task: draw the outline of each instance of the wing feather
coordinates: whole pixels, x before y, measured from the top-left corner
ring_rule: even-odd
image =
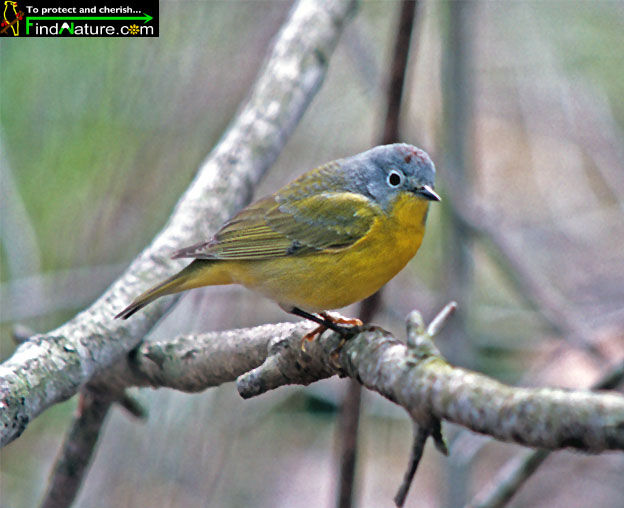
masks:
[[[289,186],[281,192],[258,201],[248,206],[223,226],[211,241],[200,243],[177,252],[173,257],[187,257],[207,259],[263,259],[293,255],[301,255],[316,251],[330,249],[343,249],[355,243],[369,232],[376,217],[382,213],[381,208],[366,197],[358,193],[321,191],[311,196],[305,196],[298,188],[296,192],[290,191]]]

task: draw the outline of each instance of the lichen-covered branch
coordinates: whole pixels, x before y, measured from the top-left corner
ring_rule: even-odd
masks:
[[[380,328],[366,329],[340,346],[341,336],[328,331],[301,349],[302,337],[311,329],[308,323],[291,323],[187,337],[141,345],[129,362],[133,384],[171,387],[186,391],[195,391],[236,379],[239,392],[246,399],[287,384],[306,384],[335,375],[349,376],[405,408],[418,425],[429,426],[432,419],[448,420],[501,440],[550,449],[570,447],[592,452],[624,448],[624,397],[616,392],[598,392],[549,388],[524,388],[507,386],[484,375],[448,364],[432,346],[412,337],[409,347]]]
[[[322,82],[333,50],[345,21],[353,10],[355,2],[339,0],[302,0],[296,4],[275,41],[274,46],[247,100],[220,141],[201,166],[193,182],[178,203],[166,226],[114,284],[90,307],[54,331],[36,336],[18,347],[14,355],[0,367],[0,444],[4,445],[19,436],[29,422],[47,407],[70,397],[98,372],[110,366],[138,343],[176,299],[172,298],[159,300],[129,321],[111,319],[130,300],[149,286],[181,269],[186,261],[169,259],[171,252],[180,247],[210,236],[222,222],[250,200],[255,185],[274,161]]]
[[[510,387],[477,373],[450,365],[437,355],[419,358],[402,344],[384,334],[375,332],[354,343],[344,359],[344,367],[347,373],[360,379],[363,384],[406,408],[417,422],[427,419],[430,415],[462,425],[476,432],[484,433],[501,440],[532,446],[553,449],[571,447],[592,451],[611,449],[624,449],[624,397],[615,393],[595,393],[588,391],[573,391],[550,388],[530,388]],[[374,347],[367,346],[370,341],[375,341]]]
[[[498,508],[505,506],[508,502],[544,462],[550,454],[551,450],[538,449],[522,454],[522,456],[516,457],[503,466],[487,487],[481,492],[467,505],[471,508]],[[614,389],[624,378],[624,361],[606,373],[592,388],[595,389]]]
[[[335,375],[349,375],[391,400],[403,406],[413,417],[418,430],[415,450],[398,499],[404,500],[427,437],[431,436],[438,449],[446,454],[439,421],[446,419],[501,439],[554,449],[566,446],[597,452],[607,449],[624,449],[624,397],[616,393],[543,389],[524,389],[508,387],[481,375],[448,365],[431,340],[456,307],[452,302],[425,328],[419,313],[413,312],[408,319],[408,338],[406,346],[381,329],[368,329],[341,345],[342,337],[328,331],[312,342],[302,342],[303,338],[315,325],[307,322],[266,325],[253,328],[178,337],[173,339],[143,343],[122,361],[91,381],[83,399],[83,409],[76,417],[55,470],[45,501],[47,506],[65,506],[70,504],[78,489],[108,405],[114,400],[139,416],[144,412],[126,397],[124,390],[130,386],[166,387],[189,392],[196,392],[236,379],[242,397],[251,397],[286,384],[306,384]]]
[[[128,366],[132,376],[131,382],[139,386],[167,387],[187,392],[197,392],[227,382],[235,381],[238,377],[262,365],[267,359],[267,352],[284,347],[295,336],[301,337],[317,325],[305,321],[300,323],[286,323],[260,326],[252,328],[178,337],[170,341],[145,342],[129,357]],[[120,372],[121,385],[127,377],[126,372]],[[321,379],[312,377],[310,382]],[[327,372],[326,378],[334,373]]]

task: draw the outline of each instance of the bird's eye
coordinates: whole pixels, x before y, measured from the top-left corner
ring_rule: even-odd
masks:
[[[404,178],[404,175],[399,171],[395,170],[391,170],[388,175],[387,177],[387,181],[388,185],[392,187],[396,187],[400,186],[403,182]]]

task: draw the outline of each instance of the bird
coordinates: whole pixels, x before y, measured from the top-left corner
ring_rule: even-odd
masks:
[[[329,162],[307,172],[272,194],[248,205],[222,226],[212,238],[174,252],[172,257],[192,259],[184,269],[137,297],[114,318],[126,319],[159,297],[204,286],[236,283],[255,291],[276,302],[285,311],[316,322],[320,331],[329,328],[342,333],[346,328],[342,324],[362,324],[357,320],[341,319],[330,316],[326,311],[341,308],[370,296],[396,275],[417,252],[422,243],[430,202],[442,200],[434,189],[436,167],[426,152],[410,144],[396,143],[374,147],[356,155]]]
[[[5,0],[5,6],[3,14],[3,26],[10,27],[12,31],[14,36],[19,36],[19,24],[18,22],[20,18],[16,10],[17,2],[10,0]]]

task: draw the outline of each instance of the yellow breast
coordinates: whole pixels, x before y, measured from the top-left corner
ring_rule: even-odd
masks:
[[[292,256],[256,261],[227,263],[232,280],[261,293],[286,307],[295,306],[311,312],[339,308],[361,300],[374,293],[399,272],[416,253],[421,244],[425,229],[428,202],[417,198],[413,194],[405,192],[398,196],[389,212],[377,218],[368,234],[346,249],[332,250],[301,256]]]

